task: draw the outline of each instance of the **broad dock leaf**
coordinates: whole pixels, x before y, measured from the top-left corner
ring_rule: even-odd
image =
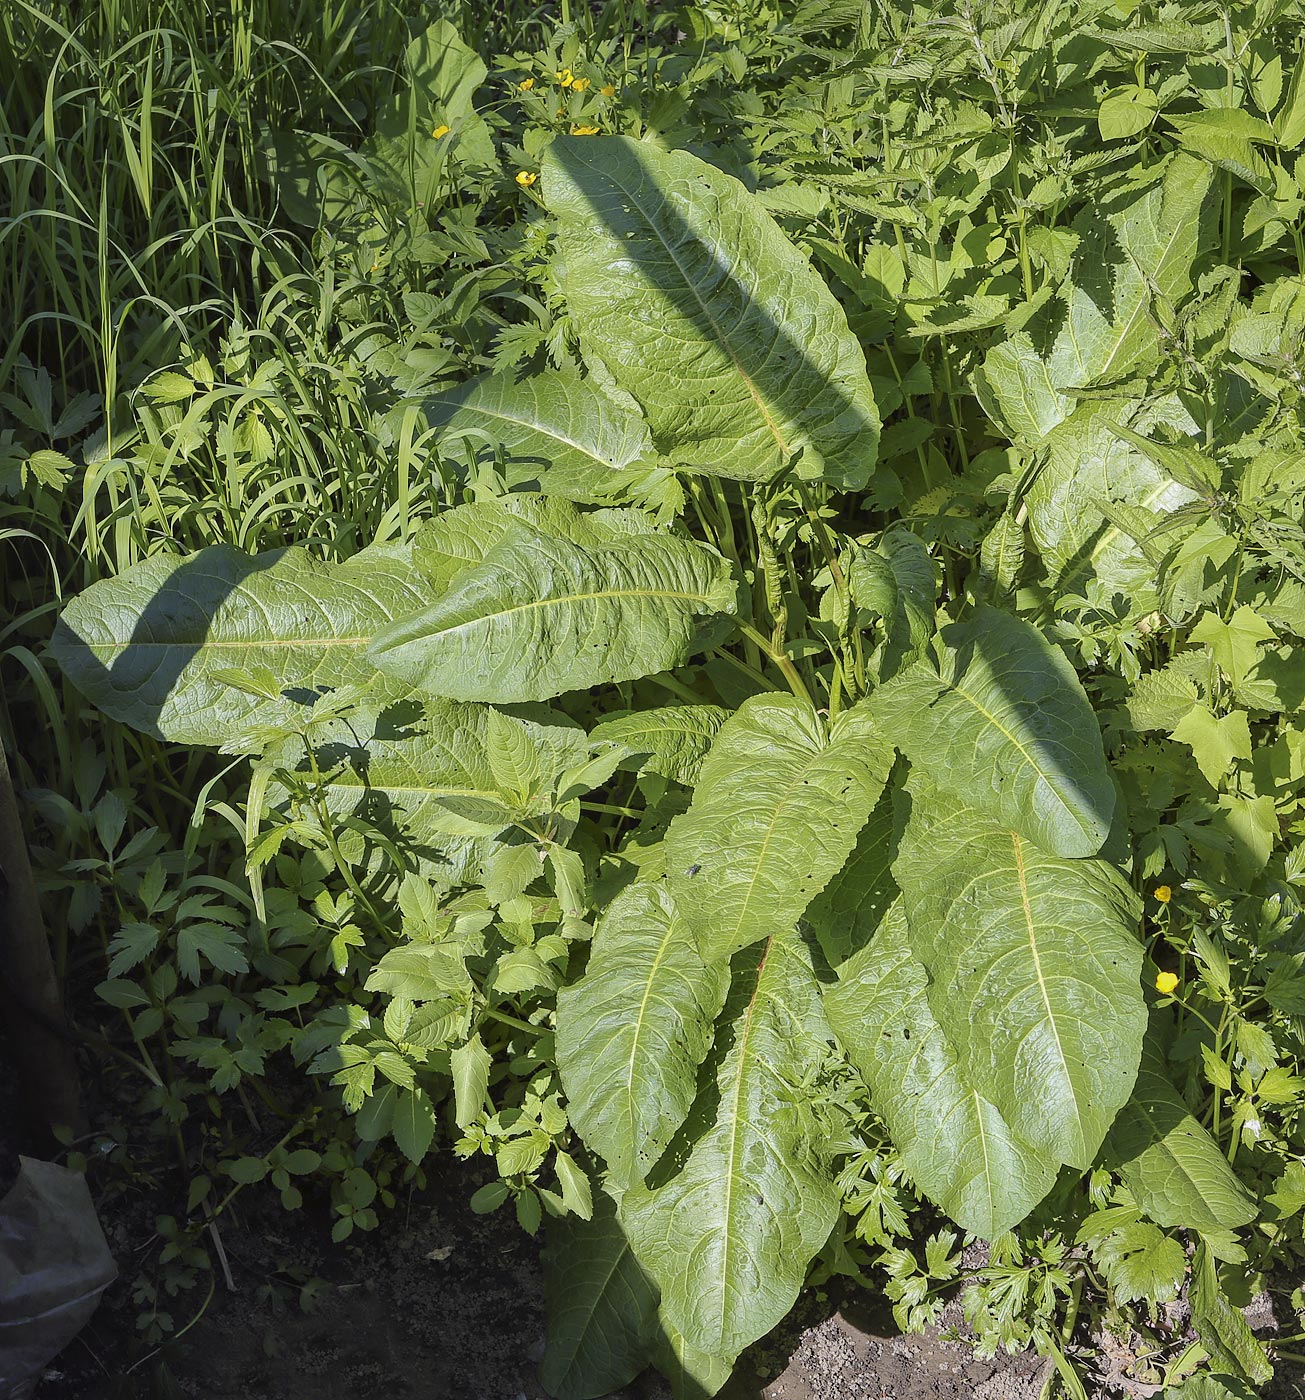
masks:
[[[228,669],[268,672],[282,689],[303,692],[365,683],[375,675],[364,648],[383,626],[425,604],[430,595],[405,546],[373,546],[341,564],[321,564],[299,547],[251,555],[219,544],[183,558],[156,555],[116,577],[93,585],[67,605],[53,636],[50,651],[71,681],[107,715],[151,735],[180,743],[217,746],[264,717],[279,714],[277,704],[237,690],[219,677]]]
[[[943,628],[936,646],[938,665],[923,659],[874,694],[871,704],[887,735],[919,767],[960,799],[1055,854],[1079,858],[1097,853],[1106,839],[1115,805],[1115,789],[1105,761],[1099,725],[1071,663],[1030,624],[997,609],[981,605],[970,620]]]
[[[479,564],[461,572],[448,592],[431,606],[380,631],[367,652],[377,668],[425,692],[457,699],[512,703],[546,699],[567,691],[635,678],[679,664],[689,655],[703,620],[734,610],[735,588],[727,562],[707,546],[667,535],[629,535],[611,543],[588,548],[518,523],[493,546]]]
[[[666,840],[669,881],[678,909],[710,962],[766,938],[793,928],[811,900],[843,866],[885,785],[893,755],[864,708],[847,711],[830,727],[807,703],[787,694],[768,694],[749,698],[721,729],[704,761],[690,810],[672,822]]]
[[[604,1158],[614,1181],[624,1189],[645,1178],[687,1116],[697,1090],[697,1070],[712,1044],[714,1021],[724,1001],[728,980],[727,965],[706,966],[689,931],[677,916],[664,881],[632,884],[615,898],[597,925],[586,973],[559,993],[556,1038],[558,1063],[569,1104],[568,1115],[588,1146]]]
[[[733,1355],[777,1324],[795,1302],[811,1259],[824,1244],[838,1216],[838,1198],[800,1082],[826,1051],[830,1036],[809,959],[794,934],[778,935],[740,960],[757,968],[750,977],[736,964],[734,985],[724,1015],[730,1028],[728,1048],[717,1068],[712,1119],[693,1143],[681,1168],[663,1184],[634,1186],[621,1198],[620,1215],[637,1256],[662,1290],[662,1313],[693,1348],[712,1356]]]
[[[582,343],[643,406],[658,451],[702,471],[750,481],[768,480],[802,450],[798,474],[844,489],[863,489],[874,469],[880,421],[862,353],[827,285],[742,184],[687,152],[668,152],[627,137],[555,139],[544,158],[544,200],[557,217],[568,304]]]
[[[915,772],[907,786],[913,806],[893,872],[902,891],[911,947],[929,974],[928,1004],[963,1062],[973,1088],[995,1106],[1020,1138],[1041,1153],[1079,1169],[1090,1166],[1116,1114],[1128,1099],[1136,1077],[1146,1016],[1140,984],[1142,949],[1136,933],[1140,915],[1135,895],[1115,870],[1100,860],[1069,860],[1047,854],[1019,832],[1001,827],[959,801],[954,790],[934,787]]]
[[[627,1384],[646,1367],[657,1328],[657,1289],[634,1257],[610,1197],[600,1191],[595,1197],[593,1219],[585,1221],[573,1215],[550,1221],[544,1258],[548,1324],[547,1349],[541,1369],[542,1383],[557,1400],[597,1400]]]
[[[1015,1226],[1052,1189],[1059,1162],[1020,1138],[1003,1116],[970,1082],[966,1063],[940,1027],[927,999],[928,976],[912,950],[901,901],[893,905],[873,940],[842,969],[838,983],[825,993],[825,1008],[834,1031],[870,1089],[872,1106],[888,1127],[903,1164],[921,1190],[964,1229],[988,1240]]]
[[[587,496],[609,482],[614,473],[653,453],[649,430],[632,401],[623,404],[593,381],[568,370],[548,370],[524,377],[514,372],[489,373],[415,401],[429,424],[437,430],[441,450],[447,455],[460,454],[463,440],[501,448],[515,468],[532,467],[551,494]]]

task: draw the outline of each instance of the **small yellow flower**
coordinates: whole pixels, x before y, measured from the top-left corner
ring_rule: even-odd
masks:
[[[576,93],[582,93],[591,85],[591,80],[587,78],[578,78],[573,80],[571,86],[571,90]]]
[[[538,174],[522,170],[520,170],[515,177],[516,183],[524,188],[532,186],[538,181]]]
[[[561,87],[566,88],[570,87],[574,81],[572,71],[568,68],[564,68],[555,74],[556,81]]]
[[[534,77],[528,77],[518,84],[520,90],[528,92],[532,90],[535,82]]]
[[[1172,895],[1172,890],[1170,886],[1166,885],[1160,885],[1154,891],[1154,896],[1157,901],[1162,904],[1167,904],[1171,901]]]
[[[441,124],[433,129],[431,133],[432,138],[437,139],[441,138],[448,134],[451,128],[447,125]]]
[[[1164,995],[1171,995],[1178,985],[1179,979],[1175,973],[1163,971],[1157,975],[1155,985],[1157,990]]]
[[[580,125],[573,125],[571,129],[571,134],[577,136],[589,136],[599,133],[600,128],[594,126]]]
[[[600,92],[604,97],[611,98],[616,96],[616,90],[613,84],[605,84],[600,88]]]

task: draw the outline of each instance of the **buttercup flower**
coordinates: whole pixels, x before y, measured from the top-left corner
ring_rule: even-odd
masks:
[[[520,90],[528,92],[533,89],[535,79],[532,77],[528,77],[519,83]]]
[[[590,86],[591,80],[587,78],[579,78],[572,81],[571,88],[574,93],[582,93]]]
[[[449,133],[451,128],[448,125],[442,124],[432,130],[431,136],[436,139],[441,138]]]
[[[599,89],[602,96],[610,98],[616,96],[616,90],[613,84],[605,84]]]
[[[537,181],[538,175],[534,173],[523,170],[518,172],[515,178],[517,185],[524,187],[529,187],[534,185]]]
[[[1170,886],[1166,885],[1160,885],[1154,891],[1154,896],[1157,901],[1163,904],[1168,904],[1172,897],[1172,890]]]
[[[1157,990],[1164,995],[1169,995],[1176,989],[1179,980],[1176,974],[1162,970],[1157,976],[1155,984]]]
[[[556,80],[561,87],[566,88],[571,86],[574,81],[572,71],[568,68],[564,68],[555,74]]]
[[[600,129],[594,126],[576,125],[571,127],[571,134],[578,136],[586,136],[598,134]]]

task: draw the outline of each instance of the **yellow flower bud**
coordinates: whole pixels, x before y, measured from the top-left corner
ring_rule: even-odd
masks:
[[[602,96],[610,98],[615,97],[616,90],[613,84],[605,84],[599,89]]]
[[[1154,896],[1159,903],[1163,904],[1167,904],[1171,901],[1172,895],[1172,890],[1170,886],[1166,885],[1159,885],[1154,891]]]
[[[594,126],[578,125],[573,125],[571,129],[571,134],[578,136],[588,136],[598,134],[600,129]]]
[[[1155,984],[1157,990],[1164,995],[1171,995],[1177,987],[1179,980],[1176,974],[1162,970],[1157,976]]]
[[[533,77],[529,77],[519,83],[520,90],[530,92],[533,88],[535,80]]]
[[[591,80],[587,78],[579,78],[572,81],[571,90],[576,93],[582,93],[590,86]]]
[[[558,84],[564,88],[570,87],[574,80],[572,72],[568,67],[556,72],[555,77]]]
[[[523,170],[518,172],[515,178],[517,184],[523,188],[532,186],[537,182],[538,174]]]
[[[447,125],[441,124],[433,129],[431,133],[432,138],[438,139],[443,137],[449,133],[451,128]]]

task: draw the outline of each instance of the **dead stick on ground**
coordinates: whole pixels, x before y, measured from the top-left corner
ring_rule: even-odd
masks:
[[[0,969],[0,1005],[4,1010],[21,1089],[34,1122],[50,1128],[61,1126],[79,1130],[83,1127],[77,1066],[72,1041],[56,1031],[65,1024],[61,995],[40,910],[6,758],[0,746]]]

